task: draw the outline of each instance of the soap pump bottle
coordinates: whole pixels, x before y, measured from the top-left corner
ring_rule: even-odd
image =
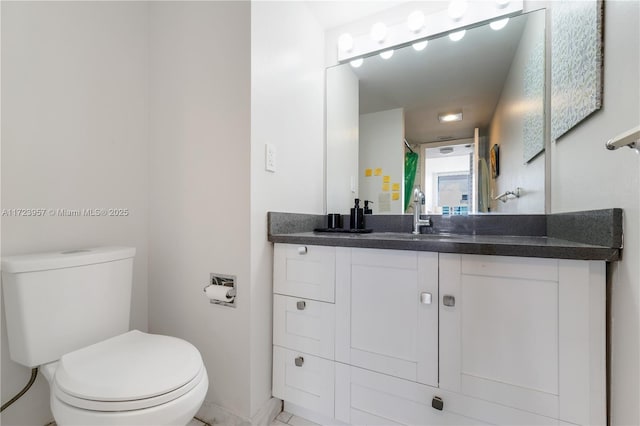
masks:
[[[372,204],[373,204],[373,202],[368,200],[365,200],[364,203],[364,215],[370,215],[372,214],[372,210],[369,205]]]
[[[350,209],[350,229],[354,230],[355,229],[364,229],[364,218],[363,209],[359,206],[360,200],[356,197],[354,207]]]

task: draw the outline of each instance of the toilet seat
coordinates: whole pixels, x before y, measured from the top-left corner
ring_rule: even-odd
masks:
[[[59,362],[52,385],[55,396],[66,404],[82,409],[98,411],[123,411],[138,410],[167,403],[189,392],[201,382],[206,373],[200,354],[194,346],[183,340],[167,336],[149,334],[134,330],[62,356]]]

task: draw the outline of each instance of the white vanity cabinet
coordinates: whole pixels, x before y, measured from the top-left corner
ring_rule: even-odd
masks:
[[[304,250],[292,245],[276,244],[274,271],[274,343],[273,395],[338,424],[492,424],[513,425],[606,424],[605,302],[605,262],[454,254],[416,251],[307,246],[307,254],[321,248],[323,261],[334,260],[328,268],[334,278],[318,272],[317,257],[310,257],[309,276],[305,275]],[[309,298],[309,282],[332,282],[334,298],[327,302],[329,290],[314,290]],[[292,263],[294,273],[287,274],[285,266]],[[290,288],[305,288],[299,296]]]

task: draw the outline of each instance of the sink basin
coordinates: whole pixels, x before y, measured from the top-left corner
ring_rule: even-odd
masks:
[[[409,241],[423,241],[427,240],[440,241],[444,241],[464,238],[465,237],[470,237],[472,236],[467,236],[452,234],[443,233],[423,234],[402,233],[390,232],[385,232],[375,233],[376,232],[369,234],[365,236],[370,238],[385,239],[404,240]]]

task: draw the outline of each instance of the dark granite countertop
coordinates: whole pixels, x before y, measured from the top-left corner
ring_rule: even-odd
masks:
[[[367,234],[331,234],[308,232],[270,235],[269,241],[276,243],[305,244],[314,245],[425,251],[472,254],[570,259],[615,261],[619,256],[619,249],[586,244],[542,236],[518,236],[431,234],[423,234],[419,235],[378,232]]]
[[[363,234],[319,233],[312,230],[325,226],[325,216],[282,213],[269,213],[269,241],[276,243],[301,244],[403,250],[427,251],[453,253],[568,259],[619,261],[622,244],[622,213],[619,208],[589,212],[567,213],[553,215],[491,216],[475,216],[448,221],[444,217],[432,216],[435,227],[426,229],[431,233],[416,235],[410,233],[410,215],[401,215],[385,217],[379,216],[370,221],[373,233]],[[508,228],[500,229],[499,223],[508,224]],[[556,235],[554,229],[560,229],[562,234]],[[442,232],[456,230],[464,233]],[[584,227],[593,231],[586,233]],[[570,232],[573,226],[575,235]],[[600,233],[600,238],[593,237]]]

